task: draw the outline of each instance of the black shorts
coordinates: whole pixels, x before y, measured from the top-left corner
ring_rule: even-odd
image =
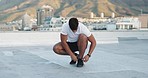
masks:
[[[78,48],[77,42],[67,42],[68,45],[72,52],[79,51]]]

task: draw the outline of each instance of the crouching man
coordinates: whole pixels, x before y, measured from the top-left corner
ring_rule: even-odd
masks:
[[[62,29],[60,36],[61,42],[58,43],[54,45],[53,50],[56,53],[62,55],[69,55],[71,57],[71,61],[70,64],[76,64],[77,62],[77,67],[82,67],[84,64],[84,62],[87,62],[91,56],[96,45],[96,41],[92,33],[88,30],[86,26],[79,22],[78,22],[77,18],[71,18],[67,23],[63,24]],[[89,49],[88,54],[87,52],[85,56],[84,53],[85,55],[85,51],[87,47],[88,41],[91,43]],[[80,54],[75,53],[77,50],[79,53]]]

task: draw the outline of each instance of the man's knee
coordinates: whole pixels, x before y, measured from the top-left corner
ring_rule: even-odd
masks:
[[[79,40],[80,39],[84,41],[87,40],[87,36],[84,34],[80,34],[79,36]]]
[[[53,51],[57,54],[62,55],[68,55],[65,51],[64,53],[64,49],[63,51],[62,48],[60,46],[56,45],[53,47]]]
[[[59,48],[59,47],[55,45],[53,48],[53,51],[58,54],[59,54],[60,49]]]

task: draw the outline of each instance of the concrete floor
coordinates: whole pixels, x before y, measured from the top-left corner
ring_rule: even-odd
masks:
[[[16,46],[10,46],[5,45],[5,46],[0,45],[0,78],[60,78],[89,78],[148,78],[148,47],[147,49],[148,43],[148,39],[139,39],[136,37],[118,37],[116,42],[113,43],[97,44],[96,48],[92,55],[91,59],[86,63],[85,63],[84,67],[78,68],[77,69],[76,65],[71,65],[69,64],[70,60],[71,60],[69,56],[62,56],[55,54],[52,50],[53,45],[35,45],[37,46],[31,45],[24,45],[26,46],[21,45],[17,46],[15,43]],[[86,54],[88,50],[89,49],[87,49]]]

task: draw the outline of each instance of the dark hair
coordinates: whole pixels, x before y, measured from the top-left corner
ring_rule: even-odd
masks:
[[[78,19],[76,18],[71,18],[69,21],[69,25],[71,30],[77,30],[78,26]]]

